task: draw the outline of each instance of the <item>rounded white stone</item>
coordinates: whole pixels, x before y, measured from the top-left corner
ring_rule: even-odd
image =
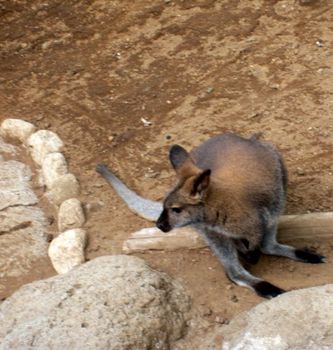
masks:
[[[60,206],[58,214],[58,227],[60,232],[69,229],[78,228],[82,227],[85,221],[85,217],[81,203],[78,199],[72,198],[63,202]]]
[[[78,181],[74,175],[70,173],[61,176],[53,182],[52,187],[48,193],[48,198],[49,196],[50,201],[56,205],[60,205],[64,201],[68,199],[77,197],[80,192],[80,187]]]
[[[42,165],[43,162],[47,154],[54,152],[58,152],[62,149],[63,145],[62,140],[58,136],[58,135],[51,131],[47,130],[39,130],[31,135],[28,139],[27,144],[30,148],[31,155],[33,159],[38,165]]]
[[[272,349],[277,350],[313,350],[317,349],[326,350],[332,349],[333,339],[333,284],[330,284],[321,286],[291,291],[283,294],[271,300],[263,302],[251,309],[237,316],[227,325],[222,328],[223,340],[222,350],[268,350]]]
[[[34,133],[36,129],[36,127],[32,124],[23,120],[17,119],[13,119],[9,118],[11,119],[5,119],[2,123],[0,128],[0,132],[2,136],[6,137],[10,137],[14,139],[18,140],[23,143],[25,143],[32,133]]]
[[[66,273],[75,267],[81,264],[85,261],[84,252],[86,241],[86,231],[82,229],[72,229],[64,232],[51,241],[48,252],[50,258],[53,266],[56,271],[60,274]]]
[[[54,182],[62,176],[68,173],[68,169],[66,160],[62,153],[57,152],[53,152],[46,155],[43,161],[42,166],[42,173],[45,185],[46,185],[49,190],[53,187]]]

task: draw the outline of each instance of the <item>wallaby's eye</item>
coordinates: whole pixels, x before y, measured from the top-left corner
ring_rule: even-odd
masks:
[[[176,207],[174,207],[170,209],[173,211],[173,212],[179,214],[180,212],[181,214],[182,208]]]

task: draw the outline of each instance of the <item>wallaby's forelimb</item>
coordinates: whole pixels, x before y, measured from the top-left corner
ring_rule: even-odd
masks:
[[[134,192],[129,189],[122,181],[109,170],[106,165],[102,164],[97,164],[96,171],[104,177],[117,193],[125,202],[128,205],[129,209],[139,216],[151,221],[156,221],[160,215],[163,209],[163,206],[161,202],[149,200],[141,197]]]

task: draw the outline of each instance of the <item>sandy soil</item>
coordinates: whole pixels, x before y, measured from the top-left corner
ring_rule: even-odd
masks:
[[[88,209],[89,244],[86,252],[89,259],[100,255],[120,253],[123,240],[132,232],[150,224],[132,214],[94,171],[95,163],[102,161],[110,165],[125,182],[138,192],[153,199],[161,199],[173,180],[173,175],[167,160],[167,151],[171,144],[180,143],[189,149],[212,135],[228,131],[246,135],[260,131],[280,148],[286,160],[290,175],[287,214],[333,210],[333,153],[332,149],[333,109],[332,59],[333,55],[333,5],[327,0],[318,0],[304,7],[294,0],[271,1],[203,0],[111,1],[9,0],[0,4],[0,119],[11,117],[23,118],[58,133],[66,143],[65,154],[72,170],[79,178],[82,185],[82,200]],[[206,318],[212,322],[222,322],[262,301],[253,292],[230,284],[224,275],[223,269],[207,248],[198,251],[157,252],[141,254],[153,267],[181,280]],[[332,282],[333,244],[314,237],[312,242],[294,242],[300,246],[308,244],[327,256],[328,262],[319,266],[301,264],[281,258],[265,257],[250,271],[286,289],[292,289]],[[141,118],[153,123],[147,127]]]

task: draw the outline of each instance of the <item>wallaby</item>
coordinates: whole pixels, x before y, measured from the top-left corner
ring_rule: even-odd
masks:
[[[211,138],[189,153],[179,145],[172,146],[169,154],[170,162],[176,173],[177,181],[176,185],[166,196],[163,203],[146,200],[130,190],[104,165],[99,164],[96,169],[112,186],[133,211],[146,218],[155,221],[158,228],[164,232],[168,232],[174,228],[189,225],[199,231],[222,264],[228,277],[236,284],[253,289],[258,295],[268,298],[275,297],[285,291],[251,274],[240,264],[239,255],[252,264],[259,260],[261,253],[282,256],[308,263],[322,263],[325,257],[305,249],[298,249],[278,243],[276,238],[278,218],[284,208],[287,186],[287,172],[282,157],[275,147],[269,143],[262,141],[255,135],[248,139],[232,134],[223,134]]]

